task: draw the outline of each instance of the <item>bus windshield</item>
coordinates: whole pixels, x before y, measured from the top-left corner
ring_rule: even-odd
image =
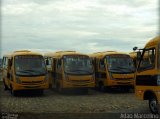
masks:
[[[45,75],[46,73],[46,69],[44,60],[42,56],[36,55],[22,55],[20,56],[16,56],[15,59],[15,72],[17,75],[26,76],[30,76]]]
[[[113,72],[124,73],[134,73],[135,71],[135,69],[133,61],[128,55],[114,55],[110,56],[107,56],[107,60],[108,66],[109,71]]]
[[[89,57],[80,55],[79,56],[75,55],[77,56],[64,56],[64,69],[66,73],[73,74],[89,74],[93,73],[93,67],[91,59]]]

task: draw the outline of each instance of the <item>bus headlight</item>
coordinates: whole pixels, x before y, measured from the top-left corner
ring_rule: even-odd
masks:
[[[110,71],[109,75],[111,80],[114,80],[113,76],[112,78],[112,73]]]
[[[160,86],[160,75],[158,75],[157,78],[157,85]]]
[[[49,74],[45,75],[44,82],[47,82],[48,80],[48,75]]]
[[[16,76],[16,83],[20,84],[21,83],[21,79],[20,81],[19,76]]]
[[[69,80],[69,78],[67,74],[64,75],[64,76],[66,80]]]
[[[95,74],[92,75],[92,80],[95,81]]]

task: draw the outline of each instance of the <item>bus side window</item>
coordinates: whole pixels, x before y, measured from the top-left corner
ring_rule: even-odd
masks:
[[[4,68],[7,69],[8,67],[8,59],[9,58],[5,57],[4,64]]]
[[[56,59],[54,57],[52,60],[52,65],[54,73],[56,70]]]
[[[158,67],[160,70],[160,43],[158,46]]]
[[[98,60],[99,59],[95,58],[95,71],[98,71]]]
[[[11,70],[12,64],[12,58],[10,59],[8,59],[8,66]]]
[[[101,70],[105,70],[105,68],[104,59],[100,59],[99,65],[100,69]]]
[[[5,68],[5,62],[6,58],[4,57],[3,56],[2,67],[3,68]]]
[[[139,68],[143,70],[144,69],[145,70],[146,69],[150,69],[155,67],[155,49],[147,49],[149,50],[145,50],[142,60],[140,63],[140,67]]]
[[[57,62],[57,69],[60,70],[61,68],[61,59],[58,59]]]
[[[151,64],[154,64],[155,62],[155,50],[151,50],[149,53]]]
[[[47,58],[46,61],[47,66],[46,64],[47,68],[48,69],[52,69],[52,58]]]
[[[46,66],[48,65],[47,57],[44,58]]]

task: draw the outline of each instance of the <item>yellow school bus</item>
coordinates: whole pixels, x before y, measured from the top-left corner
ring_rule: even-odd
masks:
[[[88,89],[89,88],[93,88],[95,85],[95,81],[94,70],[91,58],[87,55],[75,52],[76,51],[59,51],[57,52],[44,54],[44,57],[46,61],[47,68],[49,73],[50,87],[57,89],[59,92],[63,92],[66,89],[84,89],[87,93]]]
[[[104,52],[98,52],[90,55],[91,59],[92,57],[94,61],[95,72],[96,82],[96,88],[97,88],[102,91],[106,91],[106,89],[109,89],[113,87],[117,87],[122,89],[125,90],[129,91],[130,88],[134,88],[135,69],[133,62],[133,61],[129,55],[125,53],[122,53],[114,51],[108,51]]]
[[[160,103],[160,36],[158,36],[148,42],[144,48],[143,50],[142,48],[142,53],[138,52],[137,51],[137,56],[139,60],[139,64],[136,73],[136,82],[135,93],[138,98],[144,100],[149,100],[149,107],[152,113],[158,113],[158,106]]]
[[[5,55],[3,56],[2,67],[2,78],[5,90],[6,89],[10,89],[12,95],[16,96],[19,91],[22,90],[36,90],[38,93],[43,94],[43,90],[48,88],[48,81],[47,72],[44,59],[42,55],[38,53],[27,50],[19,50],[21,51],[16,51]]]

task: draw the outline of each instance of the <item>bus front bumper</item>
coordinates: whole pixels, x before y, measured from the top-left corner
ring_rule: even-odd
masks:
[[[48,89],[49,88],[49,84],[47,83],[42,83],[44,84],[30,85],[16,84],[15,85],[14,83],[13,90],[27,90],[40,89]]]
[[[94,88],[95,86],[95,82],[83,83],[75,83],[67,81],[64,81],[63,84],[63,88]]]
[[[113,80],[111,81],[107,83],[106,82],[106,86],[113,87],[125,87],[123,86],[133,87],[134,89],[134,80],[128,81],[123,81]]]

